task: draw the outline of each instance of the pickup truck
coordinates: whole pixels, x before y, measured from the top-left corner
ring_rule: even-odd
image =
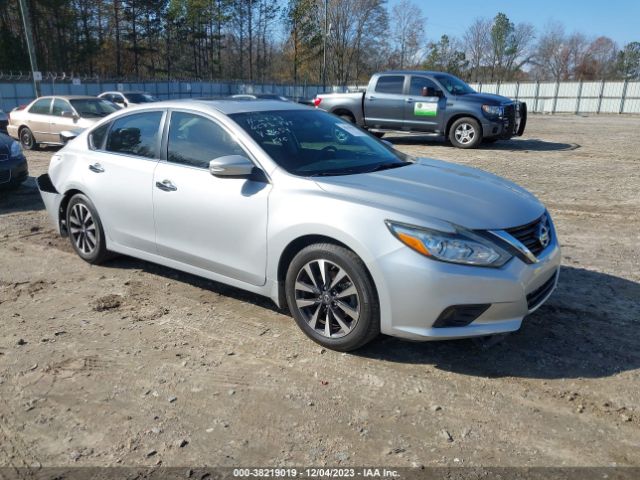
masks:
[[[421,132],[448,138],[452,145],[461,148],[474,148],[484,141],[488,143],[498,140],[522,135],[526,126],[527,112],[526,103],[512,100],[503,96],[477,92],[459,78],[446,73],[426,71],[390,71],[373,75],[365,92],[322,94],[317,95],[313,102],[316,107],[337,115],[368,130],[380,138],[389,131]]]

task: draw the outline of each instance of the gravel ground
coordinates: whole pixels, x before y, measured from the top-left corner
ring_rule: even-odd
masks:
[[[264,298],[124,256],[98,267],[83,263],[49,225],[32,178],[18,190],[0,195],[0,466],[218,465],[264,465],[515,466],[640,465],[640,260],[640,157],[637,141],[640,117],[533,116],[524,137],[465,152],[421,136],[387,136],[401,151],[472,165],[512,179],[534,192],[545,202],[555,219],[564,254],[559,288],[546,305],[527,318],[521,330],[496,342],[463,341],[412,343],[384,337],[352,355],[325,351],[305,338],[293,321]],[[52,150],[27,153],[32,176],[45,172]]]

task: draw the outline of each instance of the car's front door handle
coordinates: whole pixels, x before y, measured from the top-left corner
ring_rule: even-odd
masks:
[[[164,191],[176,191],[177,187],[169,180],[164,180],[161,182],[156,182],[156,187]]]
[[[406,98],[405,101],[407,103],[413,103],[413,99],[411,98]]]
[[[369,95],[368,100],[371,101],[375,100],[376,97],[374,96],[370,96]]]
[[[102,173],[105,171],[103,167],[99,164],[101,163],[95,163],[88,166],[89,170],[96,173]]]

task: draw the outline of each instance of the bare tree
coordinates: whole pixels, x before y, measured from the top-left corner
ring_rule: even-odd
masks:
[[[483,64],[486,62],[490,46],[490,34],[492,24],[490,20],[479,18],[472,23],[463,35],[463,43],[471,70],[470,75],[477,83],[480,79]]]
[[[384,6],[383,0],[330,0],[328,7],[329,22],[332,27],[328,33],[327,43],[330,53],[329,57],[330,63],[329,80],[341,85],[347,85],[349,81],[357,80],[362,70],[362,64],[365,59],[364,51],[372,52],[372,46],[378,43],[384,36],[388,29],[388,23],[387,12]]]
[[[421,47],[424,41],[424,35],[426,20],[423,15],[419,6],[414,3],[410,0],[402,0],[392,7],[391,16],[391,36],[399,68],[416,65],[421,62],[418,56]]]

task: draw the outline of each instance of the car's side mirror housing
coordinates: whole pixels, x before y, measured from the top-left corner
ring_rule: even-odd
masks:
[[[69,111],[63,111],[60,115],[64,118],[71,118],[75,120],[76,120],[79,118],[77,114],[75,112]]]
[[[247,158],[241,155],[227,155],[216,158],[210,161],[209,168],[211,175],[218,177],[248,177],[254,172],[254,164]]]

